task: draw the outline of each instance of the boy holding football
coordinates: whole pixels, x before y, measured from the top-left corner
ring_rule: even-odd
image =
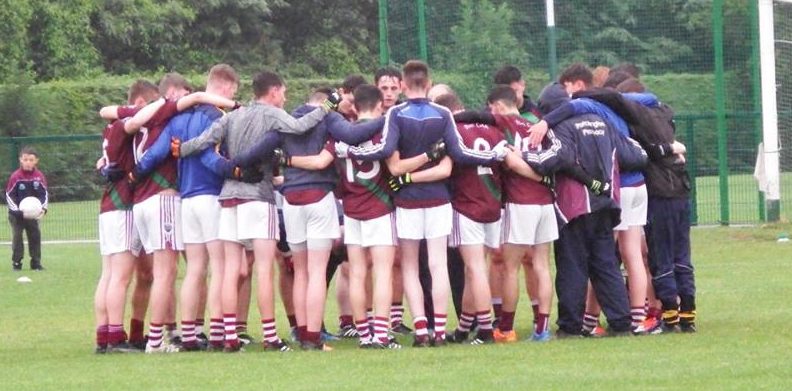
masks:
[[[22,234],[24,229],[28,238],[28,245],[31,259],[30,264],[31,270],[41,271],[45,269],[41,264],[41,236],[38,221],[47,211],[48,203],[48,195],[46,178],[37,167],[39,159],[36,151],[30,147],[23,147],[20,152],[19,158],[20,168],[12,173],[6,185],[6,200],[9,211],[9,221],[13,231],[12,248],[12,264],[15,271],[21,270],[24,253]],[[20,208],[22,201],[29,197],[33,197],[40,202],[40,208],[32,214],[24,213],[25,208]]]

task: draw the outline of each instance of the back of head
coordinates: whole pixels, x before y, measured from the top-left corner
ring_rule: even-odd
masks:
[[[572,83],[576,82],[581,81],[587,86],[591,86],[593,82],[593,76],[592,72],[589,67],[584,64],[580,63],[576,63],[571,65],[564,70],[559,77],[559,81],[562,85],[566,83]]]
[[[545,115],[551,112],[569,100],[567,93],[562,84],[554,82],[544,87],[544,88],[541,92],[538,99],[538,106],[540,111]]]
[[[516,94],[510,86],[506,85],[496,85],[490,92],[487,98],[487,102],[490,104],[499,103],[510,109],[517,107],[518,99]]]
[[[266,95],[274,88],[284,86],[284,83],[281,77],[276,73],[268,71],[261,71],[254,76],[252,82],[253,91],[256,98],[262,97]]]
[[[377,70],[374,75],[374,83],[378,85],[383,77],[395,78],[398,82],[402,80],[402,75],[401,71],[395,68],[391,67],[382,67]]]
[[[439,96],[449,94],[455,94],[451,87],[446,84],[437,84],[432,86],[428,93],[428,97],[431,101],[435,101]]]
[[[619,84],[633,77],[628,74],[629,73],[618,71],[611,71],[608,77],[602,87],[615,89]]]
[[[188,81],[180,74],[175,72],[171,72],[164,75],[161,79],[158,86],[160,95],[163,96],[167,96],[169,91],[172,89],[182,89],[187,91],[191,91],[191,87]]]
[[[360,84],[354,91],[354,105],[357,112],[366,112],[374,110],[377,106],[377,105],[383,101],[382,93],[376,86],[368,84]]]
[[[410,60],[402,67],[403,79],[407,89],[414,90],[419,90],[428,88],[430,80],[429,75],[429,69],[427,64],[418,60]]]
[[[367,83],[365,79],[362,75],[357,74],[353,74],[346,77],[342,83],[340,87],[344,93],[353,93],[358,86],[362,85]]]
[[[208,87],[215,83],[227,83],[235,85],[239,85],[239,77],[234,68],[227,64],[220,63],[213,66],[210,70],[208,76],[207,81]]]
[[[310,105],[318,106],[324,102],[332,93],[332,89],[328,87],[319,87],[314,90],[310,95],[306,103]]]
[[[128,92],[128,99],[127,103],[131,105],[135,103],[138,98],[141,98],[147,102],[157,99],[160,95],[157,86],[150,82],[149,81],[140,79],[136,81],[129,87]]]
[[[640,72],[641,74],[640,68],[636,65],[632,63],[621,63],[613,68],[611,71],[612,73],[617,72],[622,72],[626,73],[632,77],[638,79],[640,78]]]
[[[593,77],[592,84],[595,87],[603,87],[603,86],[609,75],[610,71],[609,67],[603,66],[597,66],[592,72]]]
[[[522,78],[522,74],[518,68],[512,65],[506,65],[499,69],[495,74],[493,78],[494,85],[510,85],[515,82],[519,82]]]
[[[433,101],[437,104],[443,106],[447,108],[452,112],[464,110],[464,107],[458,96],[455,93],[451,92],[437,96]]]
[[[628,79],[620,83],[616,86],[616,90],[623,93],[642,93],[646,91],[645,87],[638,79],[634,78],[628,78]]]

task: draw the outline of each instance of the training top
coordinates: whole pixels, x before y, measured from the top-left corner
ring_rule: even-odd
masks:
[[[233,159],[255,144],[269,132],[276,131],[287,133],[302,134],[315,126],[325,115],[325,111],[318,108],[300,118],[296,119],[280,108],[253,100],[250,104],[225,115],[197,137],[182,144],[180,150],[182,158],[215,145],[222,141],[230,159]],[[259,183],[245,183],[231,179],[225,179],[219,196],[219,200],[257,200],[274,204],[275,200],[273,192],[272,177],[273,168],[271,160],[265,160],[258,164],[265,178]]]
[[[413,157],[428,152],[433,144],[443,140],[448,155],[457,163],[472,165],[490,165],[496,162],[496,154],[491,151],[477,151],[467,148],[458,132],[450,111],[446,108],[431,102],[425,98],[414,98],[387,110],[381,142],[370,146],[349,147],[349,157],[365,160],[381,160],[387,158],[398,150],[402,159]],[[426,208],[442,205],[450,202],[450,194],[446,185],[447,180],[411,184],[394,195],[395,206],[406,208]],[[418,169],[420,170],[434,166],[438,162],[431,162]]]
[[[127,133],[124,128],[124,124],[128,118],[128,116],[123,119],[116,120],[106,126],[103,131],[102,154],[108,168],[116,168],[128,172],[132,170],[134,166],[133,145],[133,135]],[[129,182],[125,176],[115,181],[106,185],[100,203],[100,213],[103,213],[116,210],[131,210],[133,203],[133,190]]]
[[[169,155],[156,167],[151,174],[141,178],[134,188],[134,203],[138,204],[166,189],[175,189],[177,185],[177,174],[176,159]],[[152,117],[134,136],[134,152],[135,164],[139,163],[148,150],[155,142],[163,131],[171,118],[178,113],[177,100],[166,100],[163,105]]]
[[[500,219],[502,194],[502,174],[500,165],[484,166],[454,165],[450,182],[452,196],[451,201],[453,209],[472,220],[481,223],[491,223]],[[496,127],[475,123],[458,123],[457,128],[467,147],[477,150],[489,150],[496,145],[505,142],[502,132]]]
[[[19,210],[19,203],[25,198],[32,196],[38,198],[44,209],[48,209],[48,199],[47,180],[41,171],[36,168],[29,171],[23,170],[20,168],[13,172],[10,176],[6,186],[6,201],[10,212]]]
[[[214,106],[206,104],[200,104],[173,117],[156,141],[137,164],[137,168],[140,173],[145,175],[156,169],[162,162],[171,156],[170,144],[172,138],[176,138],[184,142],[197,137],[217,120],[223,116],[223,111]],[[185,157],[178,160],[178,186],[182,199],[200,195],[219,195],[224,179],[220,172],[215,171],[215,165],[211,164],[220,157],[213,148],[207,148],[200,153]]]

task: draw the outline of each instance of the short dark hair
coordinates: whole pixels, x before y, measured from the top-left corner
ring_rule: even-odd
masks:
[[[361,75],[357,74],[353,74],[347,76],[343,81],[340,87],[346,93],[353,93],[358,86],[365,84],[367,84],[366,79]]]
[[[513,89],[508,85],[496,85],[490,92],[487,98],[487,102],[491,104],[497,102],[501,102],[509,107],[516,107],[518,99]]]
[[[453,93],[447,93],[439,96],[435,99],[434,103],[443,106],[447,108],[453,112],[464,109],[462,102],[456,94],[452,92]]]
[[[576,63],[571,65],[564,70],[559,77],[559,82],[562,84],[569,82],[583,81],[586,86],[590,86],[593,81],[593,76],[592,72],[589,67],[584,64],[580,63]]]
[[[160,96],[159,91],[157,86],[147,80],[139,79],[130,86],[128,90],[128,104],[133,104],[135,100],[141,97],[148,102],[149,101],[156,99]]]
[[[633,63],[625,62],[627,63],[622,63],[618,65],[611,69],[611,73],[618,72],[624,72],[628,74],[632,77],[638,79],[640,78],[640,74],[641,72],[639,67]]]
[[[383,101],[382,93],[376,86],[368,84],[362,84],[354,89],[354,103],[355,109],[359,112],[369,111],[376,108],[377,104]]]
[[[628,93],[641,93],[645,92],[645,86],[637,79],[632,77],[618,84],[616,88],[617,92]]]
[[[272,88],[276,87],[280,87],[284,85],[283,79],[277,74],[273,72],[269,71],[261,71],[255,75],[252,81],[252,84],[254,95],[257,98],[264,96],[269,93]]]
[[[418,87],[425,88],[428,86],[429,80],[429,68],[427,64],[422,61],[416,60],[410,60],[402,67],[403,79],[408,88]]]
[[[25,146],[20,149],[19,156],[20,157],[24,155],[32,155],[38,158],[39,156],[37,152],[33,147],[29,146]]]
[[[382,77],[393,77],[400,81],[402,80],[402,75],[401,71],[393,67],[382,67],[377,70],[374,75],[374,82],[376,86],[379,82]]]
[[[618,85],[627,80],[634,77],[629,74],[625,72],[619,71],[611,71],[608,76],[602,87],[615,89]]]
[[[499,85],[509,85],[514,82],[518,82],[522,79],[522,75],[519,69],[512,65],[505,65],[496,72],[493,79],[494,84]]]
[[[188,81],[180,74],[175,72],[171,72],[164,75],[160,80],[158,85],[160,96],[166,96],[167,92],[171,87],[178,88],[182,88],[186,90],[191,91],[192,89]]]
[[[213,66],[210,70],[208,75],[207,82],[218,81],[226,82],[239,85],[239,77],[237,73],[234,68],[227,64],[221,63]]]
[[[321,103],[328,98],[333,91],[330,87],[320,87],[313,90],[313,92],[309,95],[308,102],[310,104],[317,104]]]

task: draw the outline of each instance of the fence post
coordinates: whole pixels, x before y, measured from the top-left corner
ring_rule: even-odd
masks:
[[[692,225],[698,225],[698,211],[697,188],[697,177],[698,169],[696,153],[695,131],[694,130],[695,121],[692,117],[688,117],[685,122],[686,126],[687,151],[689,172],[691,183],[691,190],[690,194],[691,200],[691,213],[690,220]]]
[[[759,58],[760,42],[759,44],[758,9],[758,1],[749,1],[750,7],[750,19],[752,44],[751,63],[751,68],[754,126],[755,146],[762,142],[762,120],[761,115],[762,111],[761,98],[761,84]],[[757,191],[758,205],[758,212],[760,221],[766,221],[765,197],[763,191]]]
[[[558,69],[557,60],[556,34],[554,14],[554,0],[546,0],[546,13],[547,25],[548,47],[548,70],[550,81],[555,81]]]
[[[425,0],[416,0],[417,5],[418,27],[418,34],[419,52],[421,60],[428,63],[427,33],[426,29],[425,6]]]
[[[724,66],[723,43],[723,10],[724,0],[713,0],[712,19],[715,73],[716,117],[716,124],[718,139],[718,154],[720,206],[720,223],[723,225],[729,225],[729,199],[727,147],[727,136],[725,112],[725,81]]]
[[[10,157],[9,164],[9,173],[13,172],[17,168],[19,156],[20,148],[18,141],[14,138],[10,138],[9,149],[10,154],[9,159]]]
[[[386,66],[389,64],[390,60],[388,37],[388,11],[387,9],[388,5],[387,0],[378,0],[379,16],[379,48],[380,66]]]

